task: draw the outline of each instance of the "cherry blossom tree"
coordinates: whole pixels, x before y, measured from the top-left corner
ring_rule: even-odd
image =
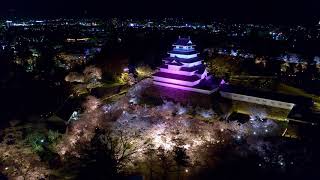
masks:
[[[91,81],[96,82],[96,81],[101,79],[102,77],[102,70],[99,68],[95,66],[91,65],[91,66],[86,67],[83,72],[85,79],[85,80],[90,82]]]
[[[65,77],[65,81],[70,82],[74,82],[83,83],[85,79],[84,75],[81,74],[76,72],[71,72]]]

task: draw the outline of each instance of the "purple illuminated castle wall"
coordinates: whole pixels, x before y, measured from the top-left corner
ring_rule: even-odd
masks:
[[[212,76],[208,75],[206,69],[201,60],[198,56],[199,53],[195,50],[195,46],[192,42],[190,38],[182,38],[178,37],[180,38],[173,45],[173,49],[168,52],[169,56],[163,59],[164,64],[158,69],[160,70],[153,75],[153,80],[154,84],[182,90],[191,91],[206,94],[210,94],[217,91],[218,87],[212,84]]]

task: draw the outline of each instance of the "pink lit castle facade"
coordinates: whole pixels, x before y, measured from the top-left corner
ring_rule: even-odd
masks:
[[[202,61],[198,56],[199,53],[195,50],[195,46],[192,42],[190,38],[182,38],[178,37],[180,38],[173,44],[173,49],[168,52],[169,56],[163,59],[164,65],[160,66],[159,71],[153,74],[153,83],[157,85],[181,90],[190,91],[203,94],[211,94],[218,90],[218,86],[213,84],[212,77],[213,76],[209,75]]]

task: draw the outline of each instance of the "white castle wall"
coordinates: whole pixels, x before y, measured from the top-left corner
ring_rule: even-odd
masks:
[[[274,100],[262,98],[251,96],[234,93],[220,91],[220,94],[222,97],[234,100],[243,101],[247,102],[252,103],[269,106],[274,107],[291,110],[295,105],[294,103],[291,103]]]
[[[177,84],[185,86],[194,86],[200,83],[201,79],[198,80],[193,82],[179,80],[167,78],[155,76],[153,76],[153,78],[156,82],[157,81],[165,82],[173,84]]]
[[[175,57],[188,59],[197,57],[197,54],[186,55],[182,54],[175,54],[169,53],[170,55],[170,57]]]
[[[193,50],[195,49],[191,46],[184,46],[174,45],[174,50]]]
[[[197,66],[202,64],[202,61],[195,61],[197,62],[189,63],[183,63],[183,67],[190,67]]]
[[[181,69],[181,66],[172,65],[168,65],[168,68],[169,70],[178,71]]]
[[[208,95],[213,93],[217,91],[219,89],[217,88],[216,88],[212,90],[208,90],[198,89],[190,87],[180,86],[181,85],[170,84],[159,82],[153,81],[154,84],[167,87],[178,89],[182,90],[195,92],[204,94],[208,94]]]
[[[203,79],[206,77],[207,77],[207,71],[206,70],[202,73],[204,74],[201,74],[200,78]]]
[[[164,68],[160,68],[161,73],[162,72],[176,74],[182,75],[191,76],[195,74],[195,71],[191,72],[183,71],[177,71],[169,69]]]

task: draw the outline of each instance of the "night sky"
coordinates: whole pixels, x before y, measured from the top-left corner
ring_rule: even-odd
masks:
[[[213,17],[220,18],[226,18],[237,21],[249,22],[294,23],[313,23],[319,20],[320,14],[320,0],[231,0],[183,0],[155,0],[99,0],[2,0],[0,8],[0,12],[2,16],[43,16],[47,17],[64,16],[98,16],[102,17],[121,16],[187,16],[189,17],[198,16],[202,18],[209,18]]]

